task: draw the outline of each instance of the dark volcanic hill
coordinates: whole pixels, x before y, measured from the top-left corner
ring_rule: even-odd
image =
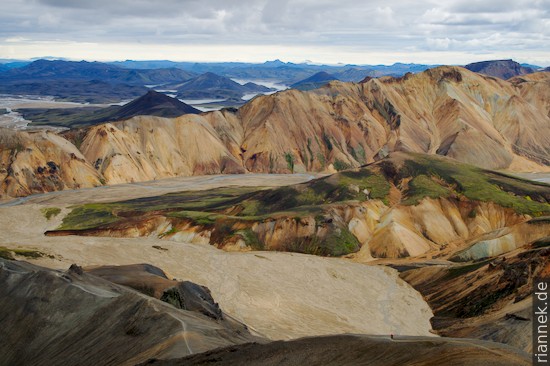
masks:
[[[122,106],[115,105],[105,108],[77,108],[69,109],[65,108],[53,109],[19,109],[18,112],[22,114],[26,119],[33,121],[31,125],[35,126],[50,125],[64,127],[83,127],[106,122],[124,120],[136,116],[155,116],[169,118],[174,118],[186,114],[199,114],[201,111],[179,100],[153,90],[149,90],[146,94]]]
[[[275,90],[267,87],[248,82],[244,86],[228,78],[209,72],[208,72],[178,85],[177,88],[179,98],[196,99],[202,98],[225,99],[235,99],[239,100],[245,95],[251,93],[265,93]]]
[[[214,348],[258,340],[248,333],[243,325],[229,319],[215,319],[198,311],[181,310],[167,303],[125,287],[83,272],[78,266],[73,266],[66,272],[56,271],[22,262],[0,259],[0,303],[2,310],[0,317],[0,336],[3,341],[0,345],[0,364],[5,365],[133,365],[151,358],[169,358],[180,357]]]
[[[150,90],[147,94],[123,106],[117,112],[112,118],[112,120],[119,120],[128,118],[139,115],[149,115],[170,118],[178,117],[184,114],[199,114],[201,111],[175,98],[170,97],[162,93]]]
[[[535,72],[530,68],[521,66],[520,64],[512,60],[496,60],[494,61],[486,61],[468,64],[464,67],[471,71],[491,76],[500,78],[506,80],[515,76],[527,74]]]
[[[326,72],[322,71],[317,73],[312,76],[291,85],[290,87],[295,89],[302,90],[309,90],[316,89],[330,82],[331,81],[338,80],[338,78]]]
[[[354,335],[336,335],[313,338],[304,338],[287,342],[279,341],[263,344],[254,343],[227,347],[179,359],[167,360],[151,360],[143,365],[173,366],[186,365],[244,365],[253,366],[298,365],[351,366],[363,365],[379,366],[423,365],[428,366],[453,365],[474,366],[480,365],[497,366],[530,365],[530,360],[528,354],[506,346],[490,342],[448,338],[414,337],[398,337],[391,341],[388,337],[378,337]]]

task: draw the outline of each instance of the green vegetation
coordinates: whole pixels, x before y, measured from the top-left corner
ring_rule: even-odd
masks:
[[[490,201],[517,211],[535,216],[549,215],[529,221],[533,224],[550,222],[550,186],[531,182],[484,170],[448,159],[418,154],[408,154],[405,159],[385,160],[364,168],[352,169],[297,185],[266,189],[250,187],[227,187],[210,190],[181,192],[105,204],[90,204],[73,207],[72,212],[64,218],[59,230],[82,230],[122,224],[152,214],[168,217],[175,227],[184,220],[211,231],[211,244],[226,244],[230,238],[239,237],[254,250],[263,250],[265,246],[252,229],[252,224],[275,220],[301,220],[314,217],[316,226],[326,228],[322,237],[315,236],[295,238],[285,245],[284,250],[328,256],[341,256],[357,251],[360,245],[345,225],[334,224],[330,208],[351,201],[380,200],[389,206],[390,187],[407,187],[401,204],[415,205],[425,197],[437,198],[450,197],[463,200]],[[456,276],[476,269],[483,264],[451,268],[448,276]],[[474,209],[467,214],[473,219],[478,212]],[[287,162],[293,162],[293,156],[288,152]]]
[[[49,220],[54,217],[58,215],[61,211],[61,209],[56,207],[50,207],[48,208],[42,208],[41,211],[44,216],[47,220]]]
[[[359,145],[354,148],[351,148],[350,151],[351,154],[354,158],[356,160],[360,163],[365,163],[367,159],[366,157],[366,153],[363,147],[364,146]]]
[[[408,205],[415,205],[419,203],[419,201],[426,197],[435,198],[445,197],[449,196],[451,192],[448,188],[444,187],[437,183],[429,177],[425,175],[418,175],[412,179],[409,183],[409,188],[407,192],[407,198],[401,203]]]
[[[117,222],[120,218],[113,213],[113,208],[117,206],[110,204],[86,204],[84,205],[75,207],[63,220],[61,225],[57,230],[82,230],[96,228]]]
[[[448,159],[418,154],[410,154],[412,158],[406,160],[404,166],[398,174],[401,178],[410,177],[417,177],[423,175],[429,177],[437,177],[455,190],[454,194],[466,196],[469,200],[488,202],[493,202],[501,206],[511,208],[519,213],[537,216],[550,212],[550,204],[546,203],[550,200],[550,185],[529,181],[486,170],[470,165],[461,163]],[[430,188],[424,185],[424,189],[434,189],[434,185]],[[448,191],[438,190],[442,195]],[[525,199],[528,194],[532,200]],[[437,196],[437,192],[433,192],[432,196]]]
[[[288,169],[292,172],[290,173],[294,173],[294,156],[292,155],[293,154],[288,152],[286,153],[285,154],[285,159],[287,163]]]
[[[338,228],[331,233],[328,238],[324,241],[323,250],[324,254],[330,256],[340,256],[348,254],[355,252],[359,250],[361,246],[359,242],[355,236],[351,233],[347,227]]]
[[[335,169],[335,170],[340,171],[348,169],[352,168],[351,167],[350,165],[338,159],[336,159],[333,165]]]
[[[0,246],[0,258],[9,259],[9,260],[13,260],[15,259],[14,255],[17,256],[22,256],[28,258],[39,258],[44,256],[44,253],[41,252],[36,250],[24,249],[16,249]]]
[[[347,228],[343,227],[344,228],[336,228],[325,238],[321,239],[317,237],[307,237],[297,238],[286,246],[286,250],[293,252],[315,255],[326,256],[333,256],[333,257],[345,255],[358,251],[360,247],[360,243],[357,239]]]
[[[311,142],[312,142],[311,138],[308,138],[307,141],[307,150],[309,154],[309,158],[310,162],[313,162],[314,160],[314,154],[311,148]]]
[[[357,169],[359,170],[342,172],[339,182],[341,186],[347,186],[348,188],[353,184],[360,188],[354,199],[362,200],[367,198],[385,200],[389,194],[389,191],[391,186],[388,180],[381,174],[368,169]],[[365,189],[369,192],[368,197],[364,191]]]
[[[333,147],[332,143],[329,136],[325,133],[323,133],[322,138],[325,145],[329,151],[332,151]]]
[[[76,108],[60,108],[46,109],[40,108],[32,109],[22,108],[18,110],[25,118],[33,121],[31,125],[54,125],[68,127],[78,127],[96,124],[106,119],[110,114],[105,112],[107,111],[111,112],[121,107],[109,108],[105,109],[98,107],[80,107]]]
[[[250,247],[254,250],[265,250],[265,245],[261,242],[256,234],[252,229],[248,228],[247,229],[241,230],[236,233],[236,234],[240,235],[246,244],[246,245]]]
[[[396,110],[392,103],[385,99],[383,104],[378,101],[375,98],[374,103],[374,107],[380,114],[388,123],[392,129],[396,129],[400,124],[400,116]]]
[[[12,250],[8,249],[5,247],[0,247],[0,258],[2,258],[12,260],[14,259],[14,257],[12,253]]]
[[[322,168],[324,169],[326,166],[326,160],[323,154],[321,153],[317,153],[317,159],[320,163]]]
[[[176,233],[177,232],[179,231],[174,227],[173,226],[170,230],[159,235],[160,238],[162,238],[166,236],[169,236]]]
[[[218,217],[222,217],[224,215],[218,215],[207,212],[197,211],[189,211],[183,210],[185,211],[180,211],[170,212],[166,214],[167,217],[182,218],[188,219],[192,220],[195,224],[205,226],[209,226],[213,225]]]

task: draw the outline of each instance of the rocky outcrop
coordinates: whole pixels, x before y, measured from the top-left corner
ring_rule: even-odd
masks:
[[[220,320],[224,319],[222,311],[212,297],[210,291],[207,287],[201,286],[189,281],[178,281],[174,279],[169,279],[162,269],[148,264],[140,264],[136,265],[116,266],[105,266],[86,268],[86,272],[114,283],[130,287],[146,295],[154,297],[170,304],[179,309],[197,312],[216,320]]]
[[[510,227],[504,226],[496,230],[488,231],[469,245],[467,249],[455,253],[451,259],[457,261],[469,261],[498,256],[504,253],[510,252],[527,244],[547,236],[550,232],[550,218],[546,217],[532,220],[516,225]]]
[[[483,74],[500,78],[506,80],[511,78],[515,76],[533,73],[535,71],[529,67],[524,67],[520,64],[510,59],[511,60],[501,60],[485,61],[473,63],[466,65],[465,68],[471,71],[476,72]]]
[[[12,197],[25,196],[30,194],[68,189],[74,189],[98,186],[104,183],[101,176],[90,164],[79,150],[72,144],[55,133],[46,131],[32,132],[14,131],[3,128],[0,132],[0,180],[2,189],[0,193],[0,197],[4,195]]]
[[[445,336],[475,338],[510,344],[527,352],[532,352],[532,327],[533,321],[531,312],[533,287],[534,280],[538,278],[548,278],[550,274],[550,249],[547,242],[545,246],[529,245],[502,255],[471,263],[449,266],[427,266],[423,268],[406,270],[400,276],[423,294],[436,315],[431,321],[438,333]]]
[[[25,263],[0,259],[0,301],[3,311],[0,317],[0,335],[4,341],[0,345],[1,363],[7,364],[41,365],[46,361],[51,365],[73,364],[86,365],[108,364],[133,365],[154,358],[175,358],[219,347],[253,341],[260,338],[251,336],[243,325],[234,321],[230,322],[215,320],[198,312],[181,310],[156,299],[83,272],[76,266],[65,272],[55,271]]]

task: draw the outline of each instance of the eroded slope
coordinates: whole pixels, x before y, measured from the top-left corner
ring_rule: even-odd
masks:
[[[533,217],[550,215],[550,186],[517,178],[459,163],[451,159],[427,155],[396,153],[378,163],[355,170],[346,171],[298,185],[259,191],[253,188],[229,188],[200,192],[185,192],[106,204],[94,204],[75,207],[56,231],[48,231],[47,235],[74,235],[128,237],[156,237],[175,241],[211,244],[227,250],[268,250],[289,251],[330,256],[339,256],[357,252],[358,260],[368,260],[374,257],[450,257],[463,261],[503,253],[548,235],[550,224],[546,219],[529,220]]]
[[[0,346],[1,362],[7,364],[41,365],[45,363],[52,365],[78,364],[83,365],[112,364],[133,365],[151,358],[175,358],[223,346],[247,342],[255,339],[240,324],[216,321],[199,313],[177,309],[163,302],[82,272],[75,265],[67,272],[55,271],[22,262],[0,260],[0,302],[2,306],[0,334],[3,340]]]
[[[378,160],[393,151],[401,151],[444,155],[489,169],[509,169],[519,171],[548,171],[550,151],[550,126],[548,96],[550,88],[550,73],[542,72],[505,81],[480,75],[459,67],[439,67],[414,75],[410,74],[398,79],[387,77],[355,83],[332,82],[326,87],[309,92],[291,90],[255,98],[238,110],[230,109],[196,115],[187,115],[174,119],[142,117],[77,131],[71,131],[62,135],[70,142],[58,141],[52,149],[60,149],[67,144],[73,144],[85,157],[86,169],[95,169],[106,184],[157,179],[179,175],[193,175],[236,172],[284,173],[310,171],[332,172],[358,166]],[[11,196],[63,188],[84,183],[77,177],[63,177],[64,186],[29,185],[28,181],[36,176],[37,163],[17,160],[16,155],[26,149],[30,143],[24,142],[21,150],[2,145],[3,154],[15,157],[12,162],[5,161],[4,191]],[[64,171],[75,169],[70,166],[52,158]],[[29,178],[14,173],[23,169],[29,170]],[[22,191],[12,187],[23,186]]]

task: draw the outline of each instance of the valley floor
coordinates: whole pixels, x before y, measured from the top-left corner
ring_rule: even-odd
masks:
[[[0,208],[0,246],[38,250],[46,255],[36,259],[20,258],[36,264],[52,268],[66,269],[73,263],[84,266],[150,263],[163,269],[171,276],[180,280],[189,280],[208,287],[224,312],[245,323],[255,332],[270,339],[293,339],[298,337],[340,333],[430,335],[431,326],[429,320],[433,314],[421,295],[398,277],[397,271],[384,267],[371,266],[337,258],[326,258],[290,253],[264,252],[228,253],[207,245],[186,244],[151,238],[113,238],[72,236],[60,237],[46,237],[42,233],[57,227],[73,203],[100,202],[162,194],[178,190],[207,189],[219,186],[238,185],[271,186],[295,183],[311,179],[310,175],[251,175],[179,178],[162,181],[75,191],[67,191],[29,197]],[[61,209],[61,213],[47,221],[41,209],[55,207]]]
[[[323,175],[318,173],[309,173],[307,174],[237,174],[215,175],[170,178],[153,181],[105,186],[75,190],[56,191],[43,194],[37,194],[16,199],[0,201],[0,206],[13,206],[25,203],[32,203],[54,205],[108,202],[166,194],[171,192],[201,190],[207,190],[219,187],[238,186],[263,187],[272,187],[296,184],[310,180]]]

